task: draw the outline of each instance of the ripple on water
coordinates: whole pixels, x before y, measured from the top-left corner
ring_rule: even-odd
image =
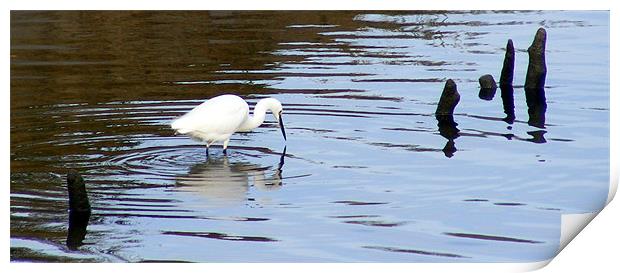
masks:
[[[258,242],[277,242],[278,240],[266,237],[258,236],[250,236],[232,235],[223,233],[213,232],[192,232],[170,231],[165,231],[161,233],[165,235],[185,236],[203,238],[222,240],[233,241]]]
[[[400,253],[415,254],[420,255],[433,256],[449,258],[472,258],[470,257],[464,256],[456,254],[450,253],[444,253],[440,252],[428,251],[412,249],[408,249],[392,247],[374,246],[363,246],[363,248],[370,249],[386,251],[396,253]]]

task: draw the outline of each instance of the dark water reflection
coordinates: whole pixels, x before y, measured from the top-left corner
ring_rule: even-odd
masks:
[[[503,106],[504,112],[507,116],[503,120],[509,124],[512,124],[515,120],[515,114],[514,93],[514,89],[512,85],[501,85],[500,87]]]
[[[438,123],[437,125],[440,135],[447,139],[448,141],[445,146],[442,150],[444,152],[445,156],[449,158],[452,157],[457,150],[455,146],[454,140],[460,136],[459,134],[460,130],[457,127],[458,123],[455,122],[453,116],[436,116]]]
[[[607,198],[609,163],[609,37],[609,12],[485,11],[402,11],[394,12],[350,11],[290,12],[252,11],[183,12],[17,11],[11,12],[11,177],[11,261],[74,261],[307,262],[424,262],[537,261],[551,257],[558,246],[560,214],[597,211]],[[274,119],[252,132],[234,135],[226,157],[217,146],[207,161],[203,145],[174,134],[167,124],[206,98],[226,93],[241,95],[253,106],[261,98],[274,96],[284,103],[288,141],[283,143]],[[544,101],[530,101],[523,89],[528,47],[538,26],[547,28],[547,82]],[[79,171],[87,182],[93,212],[88,219],[67,216],[66,174],[70,168]],[[516,50],[514,88],[500,86],[501,96],[479,93],[478,78],[485,73],[498,78],[508,37],[512,39]],[[452,120],[437,120],[433,114],[444,83],[449,77],[456,82],[462,97]]]
[[[69,213],[69,218],[67,236],[66,243],[67,247],[71,250],[76,250],[83,245],[83,241],[86,237],[88,224],[90,219],[90,212],[86,213],[73,212]]]

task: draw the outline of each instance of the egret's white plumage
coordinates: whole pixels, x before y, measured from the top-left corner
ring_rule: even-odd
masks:
[[[284,137],[286,139],[282,118],[282,105],[278,100],[271,98],[262,99],[256,105],[252,116],[249,115],[249,106],[243,99],[235,95],[222,95],[210,99],[204,102],[171,123],[171,127],[179,133],[186,134],[197,141],[206,142],[207,148],[212,144],[216,142],[223,142],[225,152],[232,134],[236,132],[245,132],[250,131],[259,126],[264,122],[267,111],[271,111],[277,121],[278,121]]]

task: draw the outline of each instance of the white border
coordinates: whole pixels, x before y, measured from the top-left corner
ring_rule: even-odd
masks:
[[[5,64],[2,69],[6,88],[3,93],[5,97],[5,109],[10,109],[10,78],[9,74],[10,52],[10,37],[9,10],[31,9],[71,10],[80,9],[106,9],[110,10],[133,9],[163,9],[167,10],[204,9],[242,9],[251,10],[280,9],[297,10],[320,9],[358,10],[427,9],[552,9],[611,10],[611,49],[617,44],[617,21],[614,17],[617,13],[611,1],[596,0],[582,1],[569,0],[557,1],[524,0],[516,1],[453,0],[433,1],[391,0],[348,0],[344,1],[324,0],[302,1],[267,0],[260,1],[240,0],[214,1],[150,1],[146,0],[81,2],[65,0],[49,1],[44,0],[32,1],[5,0],[1,5],[6,6],[2,15]],[[531,270],[545,266],[549,261],[525,264],[502,263],[486,264],[199,264],[195,265],[161,264],[98,264],[94,266],[55,264],[21,264],[9,263],[9,242],[10,235],[9,206],[5,207],[5,228],[4,237],[7,243],[2,250],[10,272],[29,272],[46,271],[83,272],[87,271],[98,272],[146,270],[155,271],[171,271],[175,270],[194,271],[215,270],[265,272],[313,272],[325,270],[353,270],[361,272],[410,272],[414,270],[425,272],[513,272]],[[588,238],[578,238],[581,248],[566,247],[571,252],[564,254],[560,253],[558,261],[541,271],[550,272],[577,272],[576,269],[585,270],[590,269],[589,261],[596,261],[596,272],[614,272],[617,268],[618,236],[615,236],[619,226],[618,221],[619,210],[618,205],[612,204],[601,213],[606,219],[594,219],[592,228],[586,228]],[[617,188],[618,180],[618,112],[616,108],[618,104],[617,86],[611,81],[610,110],[611,139],[617,141],[611,143],[611,176],[608,202],[612,200]],[[5,149],[4,167],[6,178],[10,173],[10,166],[8,156],[10,144],[10,135],[6,132],[2,136]],[[596,213],[583,216],[567,216],[563,219],[579,226],[593,218]],[[612,50],[610,75],[617,75],[616,54]],[[567,227],[563,229],[563,242],[572,237],[566,234],[577,234],[580,229],[571,229]],[[10,204],[8,178],[5,182],[5,193],[1,195],[6,204]],[[7,110],[1,116],[7,131],[10,120],[10,115]]]

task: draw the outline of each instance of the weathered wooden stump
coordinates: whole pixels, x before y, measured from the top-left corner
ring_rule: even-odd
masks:
[[[72,170],[67,176],[67,185],[69,197],[69,224],[66,244],[69,249],[74,250],[81,246],[87,232],[87,227],[91,213],[91,209],[84,181],[80,174]]]
[[[460,95],[457,90],[457,85],[452,79],[448,79],[445,85],[438,104],[435,114],[437,116],[449,116],[453,115],[456,106],[460,100]]]
[[[459,135],[459,129],[455,126],[459,125],[454,120],[453,116],[454,110],[460,100],[460,95],[457,90],[457,85],[452,79],[448,79],[445,85],[438,104],[435,114],[435,116],[438,122],[438,129],[441,135],[447,139],[448,141],[442,150],[447,158],[452,157],[457,150],[454,141]]]
[[[492,75],[488,74],[484,75],[479,78],[479,82],[481,89],[490,89],[497,88],[497,85]]]
[[[529,58],[529,62],[526,76],[525,87],[527,89],[537,89],[544,88],[547,70],[546,67],[545,57],[546,37],[546,32],[544,28],[539,28],[536,34],[533,42],[528,49]]]
[[[526,101],[528,108],[529,119],[527,124],[540,128],[544,128],[546,108],[547,108],[545,90],[544,88],[547,70],[545,60],[546,36],[546,32],[544,28],[539,28],[531,45],[528,49],[529,61],[525,85],[525,89]]]
[[[497,86],[497,85],[492,75],[488,74],[481,76],[479,79],[480,88],[479,95],[478,95],[480,99],[487,100],[492,100],[494,97],[496,92]]]
[[[500,87],[508,85],[511,86],[513,85],[514,66],[515,60],[515,52],[512,40],[509,39],[506,46],[506,51],[502,69],[500,77]]]
[[[75,212],[90,212],[91,209],[84,181],[80,174],[72,170],[67,176],[67,183],[69,198],[69,207],[70,211]]]

